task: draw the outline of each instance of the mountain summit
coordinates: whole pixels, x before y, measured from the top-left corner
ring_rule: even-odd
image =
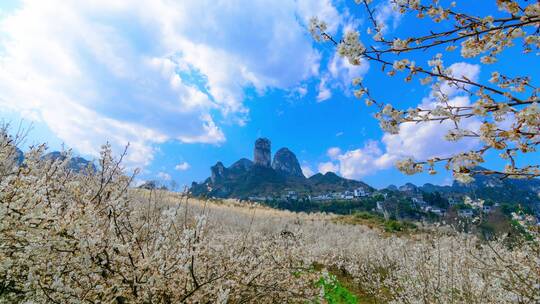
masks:
[[[257,165],[265,167],[270,167],[271,151],[271,141],[265,138],[260,138],[256,140],[254,150],[254,163]]]
[[[277,171],[286,175],[299,177],[302,178],[306,178],[303,174],[299,163],[294,153],[287,148],[282,148],[277,151],[275,155],[272,164],[272,168]]]
[[[243,158],[226,168],[222,161],[211,167],[211,176],[201,183],[193,182],[190,191],[194,196],[207,196],[225,198],[246,198],[255,196],[260,197],[278,197],[288,193],[295,193],[303,195],[315,195],[335,191],[343,191],[353,189],[362,189],[370,193],[374,189],[362,182],[346,179],[329,172],[324,175],[318,174],[308,179],[303,174],[298,159],[292,151],[285,147],[278,150],[271,163],[271,141],[265,138],[260,138],[255,141],[253,161]]]

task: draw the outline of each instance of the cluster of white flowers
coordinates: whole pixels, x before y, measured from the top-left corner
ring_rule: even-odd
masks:
[[[398,60],[394,61],[393,68],[398,71],[402,71],[409,66],[411,62],[407,59],[401,59],[403,60]]]
[[[360,40],[360,36],[359,32],[355,31],[350,31],[345,34],[343,41],[338,44],[338,54],[343,57],[347,58],[350,64],[355,65],[361,65],[361,60],[366,49],[362,42]]]
[[[402,40],[398,38],[395,38],[392,45],[393,50],[398,51],[407,49],[409,43],[410,42],[406,40]]]
[[[396,165],[399,170],[407,174],[412,175],[423,171],[424,169],[423,165],[419,164],[412,159],[411,158],[407,158],[397,162]]]
[[[320,20],[316,17],[312,17],[309,22],[309,31],[312,37],[317,41],[327,40],[328,36],[324,35],[324,34],[327,29],[327,25],[324,21]]]

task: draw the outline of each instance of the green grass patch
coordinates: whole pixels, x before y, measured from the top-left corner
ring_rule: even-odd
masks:
[[[324,290],[324,299],[330,304],[354,304],[359,303],[358,297],[350,291],[337,280],[336,276],[330,274],[322,275],[316,285],[320,287]]]
[[[376,228],[392,234],[401,234],[405,233],[405,234],[418,231],[418,227],[413,223],[409,221],[403,220],[396,220],[390,219],[386,220],[382,215],[376,213],[366,212],[359,212],[351,215],[341,216],[337,218],[336,222],[349,224],[362,225],[366,226],[370,228]]]
[[[384,222],[384,228],[386,232],[404,232],[409,231],[416,230],[417,227],[413,223],[405,221],[391,220],[387,220],[385,221]]]

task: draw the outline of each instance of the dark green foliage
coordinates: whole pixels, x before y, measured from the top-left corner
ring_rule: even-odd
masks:
[[[440,192],[437,191],[432,193],[426,192],[423,193],[423,200],[427,203],[432,206],[435,206],[444,209],[448,208],[449,204],[448,200],[442,196]]]
[[[415,224],[406,221],[402,221],[392,220],[393,219],[385,221],[384,225],[385,231],[390,232],[402,232],[410,230],[413,230],[417,228]]]
[[[510,217],[513,212],[518,213],[520,213],[532,215],[535,214],[530,206],[524,206],[519,204],[515,204],[503,203],[500,207],[502,212],[506,215]]]
[[[362,211],[372,211],[376,206],[376,199],[369,197],[358,200],[344,200],[322,201],[310,201],[306,199],[292,200],[273,200],[264,202],[264,204],[274,208],[299,212],[305,212],[309,213],[314,212],[325,212],[339,214],[349,214]]]

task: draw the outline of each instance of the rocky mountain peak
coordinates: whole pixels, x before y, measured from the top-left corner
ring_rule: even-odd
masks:
[[[257,165],[265,167],[270,167],[271,163],[271,143],[269,139],[265,138],[260,138],[255,141],[254,154],[254,161],[255,165]]]
[[[304,177],[299,163],[294,153],[287,148],[280,148],[276,153],[273,160],[272,164],[272,168],[277,171],[281,173],[285,173],[286,175],[300,177]]]
[[[406,192],[414,192],[418,190],[417,186],[411,183],[407,183],[399,187],[399,191]]]
[[[225,175],[226,168],[225,167],[222,162],[218,161],[215,165],[211,167],[211,179],[214,183],[219,180],[223,178]]]
[[[92,162],[85,159],[81,157],[75,156],[71,156],[69,159],[69,163],[68,165],[69,169],[78,172],[84,172],[88,168],[95,172],[96,168]],[[54,151],[44,155],[43,158],[46,160],[60,160],[62,161],[66,159],[67,155],[64,153],[58,151]]]
[[[250,160],[246,158],[243,158],[237,161],[228,168],[229,170],[238,171],[246,171],[250,170],[253,165],[253,162]]]

